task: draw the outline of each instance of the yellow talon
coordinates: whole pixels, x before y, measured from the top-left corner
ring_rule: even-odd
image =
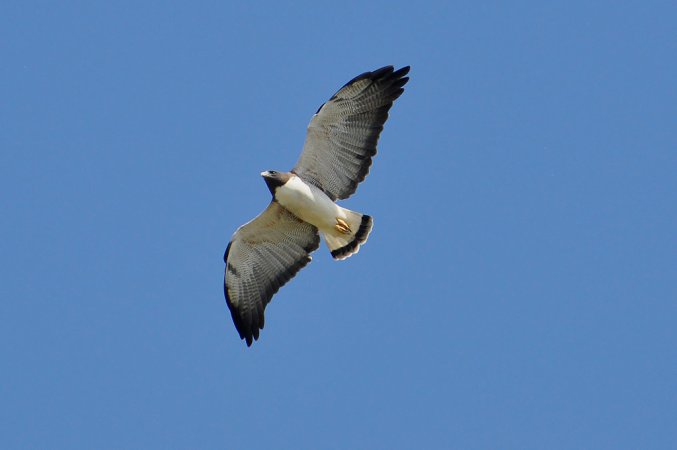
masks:
[[[349,226],[344,220],[340,218],[336,218],[337,223],[335,227],[338,231],[344,234],[350,234],[351,230]]]

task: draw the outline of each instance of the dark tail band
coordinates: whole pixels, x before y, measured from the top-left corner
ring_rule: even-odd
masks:
[[[363,214],[359,228],[352,241],[340,248],[331,251],[331,254],[334,259],[343,259],[351,255],[357,251],[360,245],[366,241],[373,225],[373,221],[370,215]]]

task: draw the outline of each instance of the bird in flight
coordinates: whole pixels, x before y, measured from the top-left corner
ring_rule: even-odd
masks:
[[[264,310],[274,294],[300,270],[311,261],[310,253],[317,249],[322,235],[334,259],[342,260],[356,253],[367,240],[373,225],[372,218],[368,215],[346,209],[336,204],[336,200],[345,199],[355,192],[358,184],[365,179],[377,150],[377,143],[392,104],[404,91],[403,87],[408,81],[409,66],[396,70],[390,65],[371,72],[366,72],[352,79],[319,108],[308,125],[305,143],[299,160],[290,172],[265,171],[261,173],[272,195],[272,201],[262,213],[236,230],[225,251],[224,293],[234,324],[241,338],[250,346],[264,326]]]

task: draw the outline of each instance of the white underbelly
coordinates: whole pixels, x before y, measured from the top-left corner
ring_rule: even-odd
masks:
[[[336,224],[336,218],[344,215],[341,208],[332,201],[324,192],[317,188],[306,183],[295,175],[287,183],[276,190],[275,197],[280,204],[301,219],[321,229],[333,228]]]

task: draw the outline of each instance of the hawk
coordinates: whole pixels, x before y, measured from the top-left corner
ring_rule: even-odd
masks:
[[[377,70],[359,75],[346,84],[318,109],[308,125],[305,143],[299,160],[290,172],[265,171],[260,173],[272,195],[272,201],[260,215],[237,229],[225,251],[224,293],[234,324],[241,338],[250,346],[264,326],[264,310],[274,294],[300,270],[311,261],[311,253],[318,248],[321,234],[335,260],[342,260],[356,253],[367,240],[374,222],[369,215],[349,210],[336,204],[336,200],[345,199],[355,192],[358,184],[365,179],[377,150],[377,143],[392,104],[403,92],[403,87],[408,81],[409,66],[396,70],[390,65]]]

